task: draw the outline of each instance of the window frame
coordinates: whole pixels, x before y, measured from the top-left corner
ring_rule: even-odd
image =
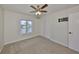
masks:
[[[24,35],[27,34],[31,34],[33,31],[33,24],[32,20],[20,19],[19,24],[20,24],[20,34]],[[31,27],[32,31],[30,32],[22,33],[21,30],[22,27],[21,26],[22,26],[21,23],[22,20],[27,21],[31,21],[32,23]]]

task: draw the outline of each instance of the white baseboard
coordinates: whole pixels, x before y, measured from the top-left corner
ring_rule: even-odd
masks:
[[[36,34],[38,35],[27,36],[29,37],[22,38],[18,40],[13,41],[5,43],[4,45],[10,44],[16,42],[26,39],[28,39],[38,36],[42,36],[52,41],[64,46],[67,47],[67,46],[53,39],[48,36],[42,35]]]
[[[68,47],[68,46],[55,40],[54,39],[49,37],[50,36],[41,35],[44,37],[50,40],[63,46]]]
[[[4,45],[10,44],[16,42],[23,40],[32,38],[40,35],[38,33],[37,35],[27,36],[29,37],[22,38],[18,40],[13,41],[5,43]]]

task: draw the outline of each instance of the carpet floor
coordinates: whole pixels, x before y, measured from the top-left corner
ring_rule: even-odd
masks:
[[[79,53],[68,48],[54,42],[53,42],[46,38],[39,36],[32,38],[20,41],[10,44],[5,45],[1,52],[1,54],[76,54]]]

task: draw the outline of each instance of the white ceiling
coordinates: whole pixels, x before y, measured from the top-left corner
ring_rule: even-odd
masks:
[[[3,8],[11,10],[18,12],[30,14],[32,14],[29,12],[35,10],[31,8],[30,5],[31,4],[6,4],[2,5],[3,7]],[[49,12],[47,13],[51,13],[55,12],[69,8],[76,7],[74,6],[79,6],[78,4],[49,4],[47,8],[44,8]],[[42,5],[43,4],[39,5],[42,6]],[[35,4],[34,6],[36,6]]]

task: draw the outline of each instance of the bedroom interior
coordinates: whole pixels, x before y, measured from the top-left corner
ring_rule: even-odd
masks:
[[[79,52],[79,35],[78,37],[79,33],[79,25],[78,27],[79,23],[79,5],[77,4],[1,4],[0,7],[0,54],[78,54]]]

